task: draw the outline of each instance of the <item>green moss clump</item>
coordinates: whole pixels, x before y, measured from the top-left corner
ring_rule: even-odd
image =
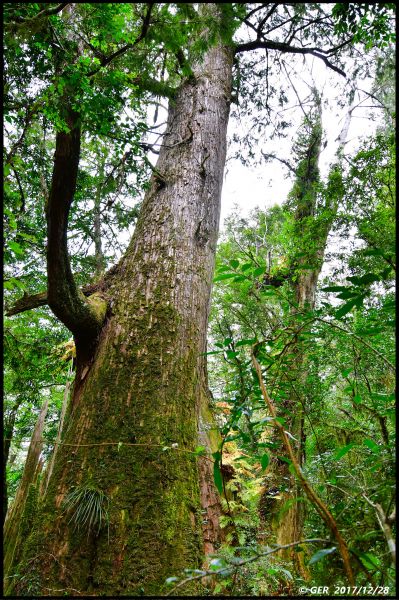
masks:
[[[95,314],[98,322],[101,323],[105,320],[108,304],[106,300],[102,297],[100,293],[95,293],[85,299],[86,300]]]

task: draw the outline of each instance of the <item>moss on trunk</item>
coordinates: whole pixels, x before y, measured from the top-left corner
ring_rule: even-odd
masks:
[[[217,504],[212,480],[199,470],[199,459],[193,452],[199,443],[199,417],[204,400],[204,356],[210,293],[218,228],[231,82],[232,50],[217,46],[208,51],[203,62],[195,68],[195,78],[184,83],[169,111],[167,141],[161,150],[156,170],[164,176],[162,186],[154,175],[145,198],[134,236],[106,292],[109,299],[109,317],[100,335],[94,357],[79,370],[65,420],[62,451],[58,451],[46,494],[23,550],[14,592],[19,594],[64,595],[163,595],[165,578],[180,574],[184,568],[200,568],[204,560],[203,517],[201,499],[212,498],[204,510],[213,510],[212,519],[217,524]],[[108,515],[99,531],[82,526],[78,529],[65,504],[65,498],[79,486],[97,490],[107,498]],[[184,592],[195,595],[199,592],[196,582]]]

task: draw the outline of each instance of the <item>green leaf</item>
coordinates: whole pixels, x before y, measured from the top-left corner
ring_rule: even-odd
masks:
[[[17,242],[13,241],[9,241],[8,243],[8,247],[15,252],[15,254],[21,255],[25,253],[24,252],[20,245]]]
[[[246,271],[247,270],[253,266],[253,263],[246,263],[242,265],[241,264],[241,269],[242,271]]]
[[[291,461],[287,458],[283,456],[279,456],[281,455],[277,456],[277,457],[280,461],[284,462],[289,465],[291,465]]]
[[[354,284],[357,285],[361,283],[361,278],[357,276],[350,276],[345,278],[347,279],[345,280],[349,281]]]
[[[359,306],[359,298],[361,298],[361,304],[362,302],[364,297],[362,295],[361,297],[357,297],[351,300],[338,309],[336,313],[336,318],[340,318],[345,315],[351,311],[353,307],[358,306]]]
[[[370,553],[362,553],[358,555],[361,561],[366,568],[370,570],[374,570],[380,568],[381,563],[380,562],[379,558],[375,556]]]
[[[380,454],[381,449],[379,445],[374,442],[373,440],[369,439],[364,439],[363,441],[364,445],[368,447],[372,452],[376,454]]]
[[[261,461],[262,470],[266,470],[266,469],[268,466],[270,461],[269,457],[267,453],[266,453],[262,455],[261,459],[260,463]]]
[[[216,486],[218,490],[221,495],[223,494],[223,479],[221,471],[219,465],[219,461],[215,460],[214,465],[213,471],[214,481]]]
[[[326,556],[336,551],[336,547],[326,549],[322,549],[316,552],[310,559],[308,563],[310,565],[322,559]]]
[[[384,254],[383,250],[379,248],[374,248],[376,249],[367,249],[363,251],[363,256],[384,256]]]
[[[351,298],[358,297],[359,293],[359,291],[357,290],[349,289],[345,291],[338,294],[337,297],[337,298],[342,299],[347,299]]]
[[[355,445],[355,443],[351,443],[347,445],[338,450],[334,457],[334,460],[338,460],[340,459],[350,451]]]
[[[194,451],[195,454],[200,456],[206,453],[206,449],[205,446],[197,446]]]
[[[341,373],[342,377],[346,378],[353,370],[353,368],[346,368],[348,369],[344,369]]]
[[[258,277],[260,275],[264,274],[266,270],[266,267],[259,267],[255,269],[254,270],[252,273],[253,277]]]
[[[291,573],[291,572],[286,569],[279,567],[279,572],[283,573],[289,580],[293,581],[293,577]]]
[[[235,277],[238,275],[235,273],[224,273],[226,274],[222,274],[215,277],[213,281],[216,282],[224,280]]]
[[[361,336],[376,335],[384,331],[384,328],[378,328],[373,327],[375,328],[360,329],[362,330],[357,331],[357,334]]]
[[[340,291],[345,291],[349,288],[346,286],[329,286],[327,287],[321,288],[322,291],[333,291],[331,292]]]
[[[367,273],[360,278],[360,283],[365,285],[378,281],[380,281],[380,276],[375,273]]]
[[[209,565],[212,571],[213,570],[219,570],[219,569],[224,567],[226,563],[225,562],[223,559],[219,558],[214,558],[210,561]]]
[[[360,395],[356,394],[353,398],[353,402],[356,404],[360,404],[362,401],[362,399]]]
[[[217,270],[217,275],[218,275],[225,272],[230,270],[230,265],[221,265]]]
[[[237,268],[239,265],[239,260],[233,259],[234,260],[230,260],[229,263],[230,264],[232,268]]]

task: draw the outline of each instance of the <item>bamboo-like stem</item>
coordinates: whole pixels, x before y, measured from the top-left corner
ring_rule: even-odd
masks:
[[[254,351],[255,346],[252,351],[252,362],[257,374],[262,395],[267,405],[271,415],[275,420],[275,424],[279,431],[283,444],[292,464],[296,475],[307,497],[314,506],[332,533],[338,544],[339,549],[343,562],[345,571],[350,585],[355,585],[354,577],[350,561],[350,555],[347,545],[340,532],[333,516],[321,499],[318,496],[304,475],[296,457],[288,436],[284,429],[283,425],[276,420],[277,416],[277,411],[272,400],[269,396],[264,382],[260,365],[255,356]]]

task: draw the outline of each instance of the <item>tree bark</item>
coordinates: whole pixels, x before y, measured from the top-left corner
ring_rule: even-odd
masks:
[[[7,467],[10,451],[12,439],[13,439],[15,422],[18,410],[22,401],[22,396],[19,396],[12,407],[9,413],[4,420],[4,430],[3,453],[3,524],[6,517],[8,506],[8,496],[7,473]]]
[[[53,170],[51,188],[46,208],[47,230],[47,302],[54,313],[74,335],[78,353],[79,366],[92,356],[93,343],[97,338],[105,317],[106,303],[103,299],[97,297],[97,302],[86,298],[76,286],[70,266],[67,244],[68,218],[75,191],[80,154],[80,141],[81,135],[79,119],[79,115],[68,107],[68,99],[65,99],[65,119],[69,132],[59,131],[56,136],[56,147]]]
[[[43,445],[42,443],[43,431],[48,408],[48,399],[46,399],[42,407],[37,421],[33,431],[22,477],[14,500],[7,513],[4,526],[4,572],[6,577],[11,574],[12,567],[18,563],[18,559],[20,555],[22,542],[29,532],[32,524],[34,513],[36,509],[37,489],[37,482],[38,476],[42,468],[42,461],[40,457]],[[9,583],[6,579],[6,588]]]
[[[296,209],[295,214],[295,224],[300,248],[304,251],[297,265],[299,269],[297,279],[292,285],[297,307],[291,312],[295,323],[295,313],[314,310],[318,280],[323,264],[327,239],[338,208],[338,198],[323,207],[331,213],[315,229],[319,173],[318,165],[322,139],[321,112],[316,91],[315,99],[317,111],[315,120],[311,130],[305,160],[300,163],[297,169],[297,179],[293,190]],[[294,374],[295,388],[286,403],[286,427],[297,441],[294,449],[298,465],[303,464],[305,445],[305,417],[307,378],[306,351],[299,336],[295,336],[292,346],[293,360],[291,369]],[[274,528],[278,545],[284,546],[302,537],[305,515],[305,505],[301,498],[302,489],[284,462],[278,469],[277,480],[289,482],[281,492],[282,500],[278,508],[285,502],[289,502],[289,507],[280,517],[274,518]],[[282,556],[291,560],[296,572],[306,580],[310,580],[310,573],[304,562],[304,553],[298,553],[291,548],[281,552]],[[353,108],[351,104],[338,139],[339,143],[336,156],[340,161],[346,141]],[[314,268],[301,270],[301,266],[310,263]],[[312,242],[311,250],[307,247]]]
[[[79,374],[65,420],[63,438],[64,448],[56,456],[51,480],[33,531],[26,543],[20,571],[28,577],[16,583],[15,592],[26,593],[28,580],[36,581],[34,591],[46,595],[77,594],[138,595],[162,594],[165,579],[187,567],[200,568],[204,557],[204,540],[208,551],[214,548],[218,538],[217,527],[202,530],[202,522],[208,513],[213,524],[217,523],[218,503],[207,461],[192,454],[198,444],[212,446],[204,368],[207,322],[219,220],[220,200],[226,149],[226,135],[231,89],[233,49],[218,46],[207,51],[203,62],[194,68],[194,77],[184,83],[170,107],[165,141],[131,242],[107,291],[111,313],[101,332],[93,361]],[[103,492],[109,500],[109,524],[96,535],[83,529],[76,530],[65,512],[64,498],[76,487],[90,485]],[[112,440],[116,445],[98,445]],[[197,593],[195,584],[187,593]]]
[[[53,451],[50,460],[48,464],[43,478],[41,484],[40,495],[44,496],[46,492],[53,470],[56,455],[59,449],[59,444],[61,439],[66,411],[70,395],[71,382],[69,379],[72,373],[72,366],[73,362],[71,358],[70,366],[68,374],[68,378],[66,382],[64,392],[58,429]]]

